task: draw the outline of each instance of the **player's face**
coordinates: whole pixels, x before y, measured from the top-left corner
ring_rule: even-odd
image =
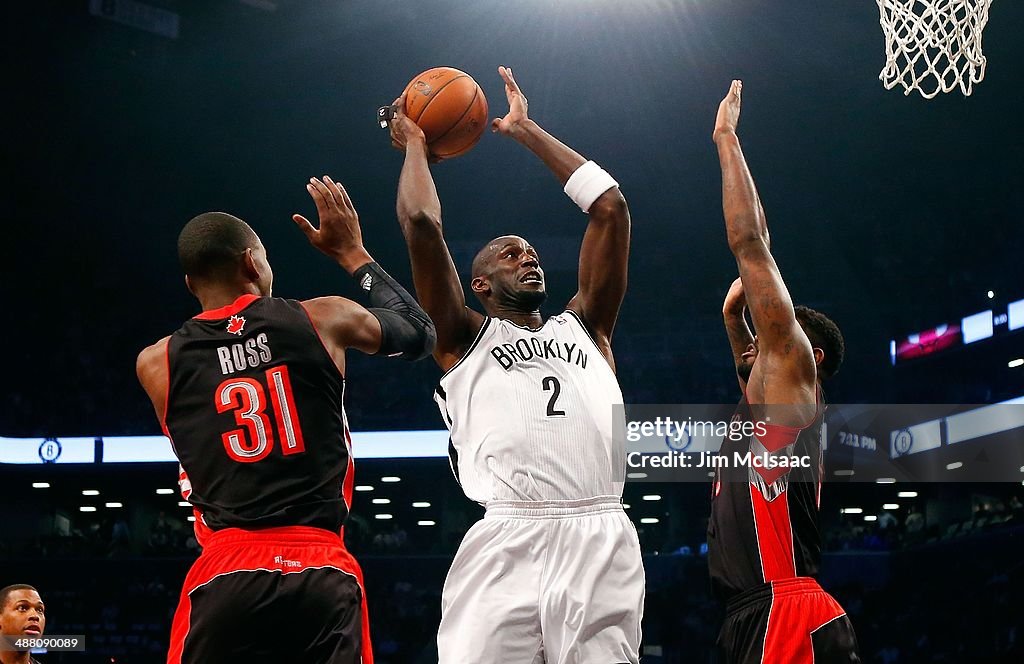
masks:
[[[11,591],[8,595],[7,600],[0,614],[0,633],[7,635],[13,635],[27,637],[38,637],[44,633],[45,623],[44,604],[36,591],[24,589]]]
[[[525,239],[515,236],[505,236],[492,243],[491,271],[488,279],[492,293],[496,300],[510,302],[517,308],[526,311],[536,311],[546,298],[546,286],[543,273],[536,250]]]

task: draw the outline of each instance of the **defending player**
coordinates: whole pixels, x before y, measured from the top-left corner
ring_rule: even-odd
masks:
[[[844,346],[840,330],[824,315],[804,307],[795,307],[769,249],[769,238],[764,213],[736,134],[741,102],[741,81],[735,81],[719,108],[714,134],[722,169],[724,213],[729,244],[738,264],[740,277],[731,287],[724,306],[725,323],[744,395],[735,417],[763,424],[766,433],[735,441],[725,438],[721,451],[730,460],[737,453],[808,459],[809,468],[733,466],[717,472],[708,531],[710,573],[716,594],[727,603],[727,616],[718,641],[727,662],[749,664],[811,664],[859,662],[853,628],[842,607],[813,580],[821,560],[817,518],[821,471],[820,435],[824,410],[820,381],[835,374],[843,360]],[[743,314],[748,306],[757,336],[752,337]]]
[[[375,263],[363,246],[357,214],[344,188],[327,177],[306,185],[319,213],[319,230],[299,214],[293,217],[312,245],[336,261],[368,292],[372,310],[342,297],[324,297],[302,302],[271,297],[273,275],[262,242],[246,223],[226,213],[205,213],[191,220],[179,235],[178,250],[189,290],[200,300],[203,311],[170,336],[141,352],[137,373],[181,462],[183,495],[195,506],[197,537],[204,550],[188,574],[173,622],[168,662],[316,662],[373,664],[361,572],[339,535],[351,504],[353,465],[347,421],[343,406],[345,349],[419,360],[434,348],[434,325],[409,294]]]
[[[510,70],[501,67],[510,113],[492,123],[493,130],[526,146],[549,167],[569,195],[590,216],[579,259],[579,290],[562,313],[544,320],[539,309],[546,296],[544,274],[536,251],[524,238],[505,234],[487,243],[473,261],[471,287],[488,315],[467,308],[461,283],[442,234],[440,205],[428,167],[428,153],[421,130],[400,111],[390,124],[393,142],[406,152],[398,190],[398,216],[410,250],[416,293],[437,326],[438,343],[433,356],[444,372],[435,396],[451,436],[451,467],[468,497],[487,506],[486,517],[468,530],[444,583],[438,645],[441,664],[564,662],[637,662],[645,578],[636,533],[621,506],[625,452],[613,439],[612,405],[622,403],[611,350],[611,336],[626,286],[630,223],[627,205],[612,177],[541,129],[527,114],[527,103]]]

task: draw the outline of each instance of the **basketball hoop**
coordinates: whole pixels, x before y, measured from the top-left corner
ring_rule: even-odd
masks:
[[[902,84],[906,96],[916,89],[925,99],[931,99],[940,92],[947,93],[958,87],[965,96],[971,95],[973,84],[981,82],[984,76],[986,63],[982,50],[982,32],[988,20],[988,13],[992,0],[876,0],[880,13],[880,22],[886,41],[886,63],[879,76],[886,90]]]

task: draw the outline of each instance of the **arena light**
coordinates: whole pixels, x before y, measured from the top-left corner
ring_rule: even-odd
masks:
[[[81,492],[83,496],[95,496],[99,495],[100,491],[93,489],[88,489]]]
[[[882,478],[877,478],[876,481],[877,484],[894,484],[897,480],[894,478],[884,477]]]
[[[993,337],[993,310],[988,310],[962,318],[961,327],[963,338],[964,345]]]
[[[623,509],[630,509],[632,505],[624,503],[622,505]]]
[[[992,299],[996,296],[995,295],[994,291],[988,289],[987,294],[988,299]]]
[[[895,510],[899,509],[900,505],[895,503],[886,503],[882,505],[883,510]]]
[[[373,504],[390,504],[390,499],[386,498],[375,498],[371,500]]]
[[[855,473],[855,471],[851,469],[840,469],[834,471],[834,476],[845,477],[853,476]]]
[[[375,514],[375,519],[380,520],[389,520],[393,518],[393,514],[383,513],[377,513],[379,514]]]
[[[840,513],[843,514],[862,514],[864,509],[857,507],[851,507],[849,508],[841,508]]]
[[[642,500],[647,501],[660,501],[662,497],[657,494],[651,494],[642,496]]]
[[[162,489],[158,489],[156,490],[156,494],[161,495],[171,495],[175,492],[174,491],[173,489],[163,488]]]
[[[709,476],[707,477],[714,478],[716,474],[716,472],[714,471],[709,471],[707,475]]]
[[[192,516],[188,516],[187,519],[188,522],[195,522],[196,520],[196,518],[193,514]]]
[[[964,465],[963,462],[962,462],[956,461],[958,462],[952,462],[946,465],[946,469],[949,470],[955,470],[960,468]]]
[[[878,517],[875,515],[865,515],[864,517],[864,521],[867,522],[874,522],[878,520]]]
[[[436,522],[432,520],[419,520],[421,521],[417,521],[417,525],[420,526],[432,526],[436,525]]]
[[[639,472],[634,472],[626,474],[628,479],[643,479],[648,477],[647,473]]]
[[[422,501],[420,502],[414,502],[412,503],[412,507],[417,508],[427,508],[431,507],[431,502]]]
[[[82,512],[96,512],[97,508],[94,506],[80,506],[79,511]]]
[[[42,489],[46,488],[50,488],[50,484],[47,482],[33,482],[32,484],[32,488]],[[1024,471],[1024,469],[1021,470]]]
[[[120,502],[106,502],[105,505],[106,508],[122,508],[123,504]]]
[[[654,524],[659,523],[659,519],[654,517],[648,517],[646,518],[641,518],[641,520],[640,520],[642,524]]]
[[[371,485],[356,485],[354,488],[355,491],[360,492],[364,492],[373,491],[374,487]]]
[[[1015,368],[1024,365],[1024,358],[1018,358],[1008,362],[1008,368]]]
[[[900,498],[915,498],[918,496],[918,492],[914,491],[901,491],[896,495]]]
[[[1008,322],[1008,328],[1010,331],[1022,328],[1024,328],[1024,298],[1010,303],[1007,308]]]
[[[386,476],[381,478],[381,482],[386,483],[396,483],[401,481],[400,477],[394,476]]]
[[[192,507],[191,503],[190,503],[186,501],[178,501],[178,506],[181,507]]]

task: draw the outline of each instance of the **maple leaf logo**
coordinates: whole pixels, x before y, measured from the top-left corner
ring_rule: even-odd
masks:
[[[226,330],[228,333],[235,334],[240,336],[247,320],[244,317],[236,315],[232,315],[229,319]]]

